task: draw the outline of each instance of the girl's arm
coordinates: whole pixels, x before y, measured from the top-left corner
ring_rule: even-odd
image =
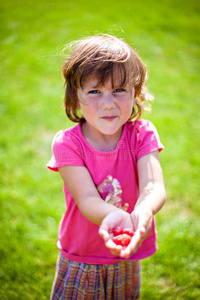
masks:
[[[79,209],[84,216],[90,221],[95,224],[100,225],[105,217],[110,213],[114,213],[117,212],[117,217],[119,218],[119,222],[121,223],[120,219],[128,218],[131,221],[129,214],[114,206],[110,204],[105,202],[100,196],[94,183],[89,172],[86,167],[80,166],[74,166],[68,165],[60,168],[59,167],[59,171],[64,183],[76,202]]]
[[[108,234],[110,227],[109,225],[110,221],[110,214],[104,219],[101,225],[99,232],[104,239],[106,245],[111,251],[111,252],[124,258],[128,258],[135,253],[142,243],[142,242],[149,234],[151,229],[153,216],[160,210],[163,205],[165,201],[165,191],[163,178],[162,171],[159,160],[159,154],[157,150],[146,155],[139,159],[137,165],[138,169],[139,183],[139,187],[140,195],[133,211],[130,216],[131,216],[132,223],[129,227],[134,229],[135,234],[130,243],[125,250],[121,249],[117,249]],[[125,228],[124,226],[121,227]]]
[[[138,167],[139,183],[139,189],[140,195],[136,204],[135,209],[141,205],[148,205],[148,206],[153,216],[161,209],[164,204],[166,195],[165,190],[163,177],[162,170],[160,164],[158,150],[144,156],[138,160],[137,167]]]
[[[121,256],[127,258],[131,256],[140,246],[143,240],[147,237],[150,232],[152,223],[152,219],[155,214],[161,209],[164,204],[166,195],[165,190],[163,178],[162,171],[159,160],[159,155],[158,151],[155,151],[146,155],[139,159],[137,165],[138,169],[139,181],[139,187],[140,195],[137,202],[133,212],[131,213],[131,217],[133,222],[133,226],[136,231],[134,237],[129,245],[125,250],[121,252]]]

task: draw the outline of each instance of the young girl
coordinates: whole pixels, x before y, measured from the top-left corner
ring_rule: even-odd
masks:
[[[99,35],[78,41],[70,45],[71,53],[66,59],[63,66],[63,72],[66,84],[65,99],[65,110],[69,119],[80,124],[66,130],[62,130],[57,133],[53,141],[53,156],[47,165],[49,169],[59,172],[63,180],[66,205],[66,210],[60,224],[58,246],[60,251],[51,299],[138,299],[140,291],[140,260],[150,256],[156,252],[156,233],[154,216],[164,204],[165,194],[162,172],[159,161],[159,151],[163,148],[155,128],[149,121],[140,119],[145,103],[151,98],[145,87],[148,76],[146,68],[134,50],[122,40],[110,35]],[[115,244],[112,239],[113,235],[112,230],[115,226],[132,229],[135,233],[127,247]]]

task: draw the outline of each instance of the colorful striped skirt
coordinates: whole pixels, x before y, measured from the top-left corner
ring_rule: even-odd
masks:
[[[66,259],[61,253],[58,259],[56,272],[51,295],[51,300],[61,299],[74,300],[121,300],[138,299],[140,292],[140,261],[121,261],[112,265],[90,264],[82,263]]]

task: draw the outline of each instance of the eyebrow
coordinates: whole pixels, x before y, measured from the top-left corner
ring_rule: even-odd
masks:
[[[95,84],[95,82],[91,82],[93,83],[87,83],[83,84],[82,88],[93,89],[97,88],[98,87],[102,85],[100,84]]]
[[[87,84],[83,85],[82,89],[97,89],[99,87],[104,86],[104,85],[100,83],[100,84],[95,85],[91,83],[92,84]],[[113,89],[120,88],[126,88],[130,85],[128,83],[126,84],[117,84],[112,87]]]

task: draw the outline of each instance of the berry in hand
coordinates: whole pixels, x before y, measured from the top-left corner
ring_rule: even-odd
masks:
[[[119,236],[114,236],[113,238],[113,242],[118,245],[127,246],[128,246],[129,242],[130,244],[131,238],[128,234],[122,233],[124,234],[117,235]]]
[[[123,228],[119,226],[114,226],[116,227],[113,227],[112,231],[115,237],[116,236],[117,236],[123,233]]]
[[[134,236],[134,231],[132,229],[126,228],[127,229],[123,229],[123,233],[125,233],[132,237]]]
[[[113,242],[118,245],[126,246],[130,243],[132,236],[133,238],[134,232],[131,228],[129,228],[123,229],[123,228],[119,226],[116,226],[112,229],[113,235],[114,233]]]

